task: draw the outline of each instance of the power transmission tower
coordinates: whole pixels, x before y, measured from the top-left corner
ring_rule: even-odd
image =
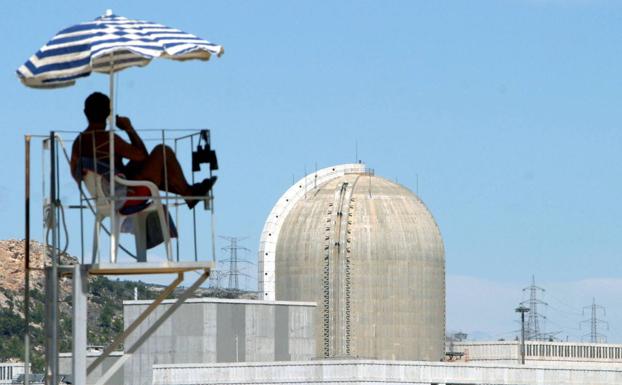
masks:
[[[547,337],[544,332],[544,325],[546,318],[544,315],[538,312],[538,305],[547,306],[548,304],[538,298],[538,293],[544,293],[545,289],[535,285],[535,278],[532,274],[532,280],[531,285],[523,289],[523,292],[529,291],[529,299],[520,303],[523,306],[529,308],[527,324],[525,330],[525,340],[543,340]]]
[[[598,324],[605,324],[608,331],[609,327],[608,322],[597,318],[598,310],[602,310],[603,316],[606,316],[606,311],[604,307],[596,304],[594,297],[592,305],[583,307],[583,311],[582,314],[585,315],[585,309],[591,309],[591,316],[589,320],[585,320],[581,322],[581,324],[590,322],[590,333],[584,335],[583,337],[589,336],[591,343],[603,343],[607,340],[605,335],[598,332]]]
[[[248,248],[240,246],[239,242],[247,238],[247,237],[242,238],[238,237],[224,236],[219,237],[229,241],[229,245],[221,249],[229,254],[229,258],[219,262],[224,263],[229,263],[229,270],[222,274],[228,277],[228,289],[239,290],[239,276],[242,276],[250,278],[250,275],[244,273],[239,269],[239,264],[244,263],[251,264],[251,262],[240,258],[238,254],[239,250],[250,252]]]
[[[220,270],[212,270],[210,273],[209,282],[211,287],[218,289],[221,289],[221,281],[226,273]]]

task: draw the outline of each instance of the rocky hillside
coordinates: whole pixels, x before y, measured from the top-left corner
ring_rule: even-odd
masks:
[[[24,241],[8,240],[0,242],[0,342],[0,362],[23,360],[23,342],[25,330],[24,313]],[[139,299],[153,299],[163,290],[163,286],[147,284],[140,281],[112,280],[105,277],[89,277],[88,317],[88,344],[99,346],[106,345],[123,329],[122,308],[123,300],[132,299],[136,287]],[[43,324],[44,320],[44,265],[49,265],[43,245],[33,241],[31,245],[31,271],[30,276],[31,298],[30,304],[31,326],[32,361],[35,372],[43,369],[44,336]],[[71,278],[64,278],[60,280],[59,304],[60,312],[59,329],[61,341],[60,346],[61,351],[71,351],[71,320],[70,316],[71,296]],[[215,289],[199,289],[195,294],[200,297],[253,298],[253,293]],[[76,259],[68,255],[61,255],[62,264],[70,265],[77,263]]]

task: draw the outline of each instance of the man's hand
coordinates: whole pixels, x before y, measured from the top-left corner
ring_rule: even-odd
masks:
[[[116,126],[122,130],[126,132],[129,132],[133,130],[133,127],[129,118],[117,115],[116,118]]]

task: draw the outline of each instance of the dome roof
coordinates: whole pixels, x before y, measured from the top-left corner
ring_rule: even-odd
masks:
[[[330,211],[337,212],[352,208],[348,213],[350,225],[358,230],[357,237],[350,237],[348,246],[356,256],[366,254],[370,258],[402,257],[411,258],[421,257],[442,259],[444,255],[443,241],[438,227],[432,215],[423,202],[411,190],[377,175],[351,173],[332,180],[307,193],[305,198],[299,200],[290,210],[279,234],[277,250],[284,254],[300,256],[300,247],[313,233],[320,232],[323,238]],[[320,244],[303,244],[307,248],[324,248],[325,241]]]
[[[276,227],[264,237],[260,257],[260,273],[264,278],[274,273],[275,300],[315,301],[318,305],[316,324],[317,355],[322,356],[354,356],[380,359],[437,360],[443,357],[445,314],[444,249],[440,231],[430,212],[419,198],[407,188],[371,173],[362,166],[348,169],[346,164],[341,171],[318,182],[313,174],[306,178],[314,181],[314,188],[302,188],[310,183],[306,180],[300,185],[298,195],[287,197]],[[265,268],[272,263],[275,269],[270,272]]]

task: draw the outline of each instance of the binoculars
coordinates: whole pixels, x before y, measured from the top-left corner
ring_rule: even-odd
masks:
[[[211,147],[209,134],[209,130],[200,130],[200,136],[199,143],[196,150],[192,152],[192,171],[196,172],[200,171],[201,164],[209,164],[210,171],[218,170],[218,163],[216,153]]]

